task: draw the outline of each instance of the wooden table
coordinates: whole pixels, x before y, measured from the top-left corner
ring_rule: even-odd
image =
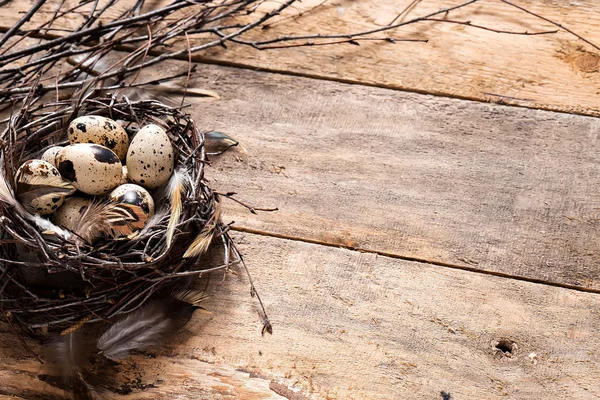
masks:
[[[212,185],[221,190],[237,192],[239,199],[257,206],[278,207],[279,212],[252,214],[236,203],[226,203],[225,222],[235,221],[234,230],[273,322],[274,335],[261,337],[257,307],[242,273],[213,284],[207,307],[213,314],[196,316],[171,344],[120,364],[119,393],[110,393],[114,399],[389,399],[600,399],[600,275],[599,124],[600,60],[598,49],[563,30],[555,34],[519,35],[494,32],[463,24],[429,21],[399,29],[397,36],[425,39],[429,42],[368,43],[260,51],[239,47],[216,51],[202,59],[192,85],[218,92],[220,101],[192,100],[191,113],[202,126],[227,133],[240,140],[248,152],[221,157],[207,172]],[[349,31],[388,23],[410,0],[331,1],[305,16],[274,27],[270,34]],[[0,398],[64,399],[64,392],[43,380],[44,369],[24,351],[5,325],[1,327]],[[445,18],[510,32],[542,32],[557,28],[502,1],[485,0],[451,14]],[[566,27],[591,42],[600,44],[600,3],[591,0],[543,2],[512,1]],[[402,19],[422,15],[459,2],[421,0]],[[32,2],[10,2],[0,19],[5,31]],[[303,1],[307,11],[321,1]],[[175,61],[168,68],[182,68]]]

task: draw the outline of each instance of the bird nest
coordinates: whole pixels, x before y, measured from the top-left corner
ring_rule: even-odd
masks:
[[[15,170],[27,160],[36,159],[49,147],[68,144],[66,128],[74,118],[84,115],[104,116],[120,122],[131,138],[145,124],[156,124],[164,128],[174,148],[175,170],[185,171],[188,183],[181,185],[180,199],[181,211],[174,210],[173,200],[163,188],[151,192],[157,207],[154,221],[132,237],[106,238],[90,244],[47,223],[47,219],[28,213],[9,199],[0,203],[0,221],[2,245],[0,249],[0,317],[15,327],[19,326],[29,333],[52,331],[72,332],[87,323],[102,320],[111,321],[113,317],[136,310],[152,297],[173,287],[174,282],[180,289],[191,278],[214,270],[226,268],[242,258],[219,219],[219,197],[206,184],[203,173],[207,158],[204,146],[205,136],[193,120],[179,108],[168,106],[156,101],[133,101],[113,95],[99,98],[90,96],[75,104],[70,100],[35,105],[26,98],[21,110],[7,120],[1,139],[1,161],[6,189],[13,197]],[[221,260],[208,266],[200,260],[211,241],[217,241],[225,247]],[[170,226],[174,228],[171,243],[168,239]]]

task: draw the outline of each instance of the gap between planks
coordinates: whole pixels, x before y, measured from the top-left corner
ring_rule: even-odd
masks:
[[[239,232],[255,234],[260,236],[269,237],[330,247],[343,249],[365,253],[373,254],[394,259],[417,262],[446,268],[460,270],[479,274],[492,276],[542,285],[567,289],[585,293],[600,294],[600,289],[595,289],[539,279],[488,270],[484,270],[463,265],[442,262],[414,257],[400,255],[389,252],[373,250],[364,248],[333,243],[307,238],[293,236],[238,226],[232,225],[231,230]]]

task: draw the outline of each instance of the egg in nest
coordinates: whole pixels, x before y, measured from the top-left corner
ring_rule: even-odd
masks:
[[[63,177],[70,182],[77,189],[87,194],[96,195],[106,194],[119,185],[121,181],[123,173],[122,165],[116,154],[107,148],[99,145],[86,143],[84,144],[75,144],[64,147],[56,156],[56,161],[58,170]]]
[[[70,197],[65,200],[63,205],[55,212],[52,219],[55,224],[74,232],[81,221],[81,217],[91,202],[91,200],[83,197]]]
[[[164,129],[157,125],[152,124],[142,127],[134,137],[128,150],[126,163],[127,167],[129,180],[148,189],[155,189],[167,182],[171,176],[173,172],[175,158],[173,147],[169,138]]]
[[[129,138],[124,128],[119,124],[111,119],[99,116],[83,116],[75,119],[71,122],[68,128],[68,139],[71,144],[82,143],[90,143],[104,146],[112,151],[122,160],[124,160],[129,146]]]
[[[74,186],[64,179],[56,168],[46,161],[35,159],[26,162],[18,169],[15,175],[16,193],[17,198],[22,205],[30,212],[42,215],[47,215],[52,213],[63,204],[65,197],[75,192]]]
[[[55,167],[56,167],[56,156],[61,149],[62,151],[62,147],[58,146],[54,146],[49,148],[42,154],[41,159],[48,162],[49,163]]]
[[[152,196],[147,190],[140,186],[135,184],[128,184],[130,183],[121,185],[111,192],[109,196],[110,200],[116,203],[127,204],[139,206],[148,217],[149,218],[154,215],[154,202]]]

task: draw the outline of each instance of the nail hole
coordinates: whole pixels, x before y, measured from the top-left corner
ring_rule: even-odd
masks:
[[[514,342],[511,341],[507,339],[502,339],[498,341],[498,342],[495,346],[495,348],[503,352],[503,353],[507,353],[512,354],[512,353],[514,349]]]
[[[442,398],[442,400],[452,400],[452,397],[450,393],[449,392],[441,391],[440,394]]]

